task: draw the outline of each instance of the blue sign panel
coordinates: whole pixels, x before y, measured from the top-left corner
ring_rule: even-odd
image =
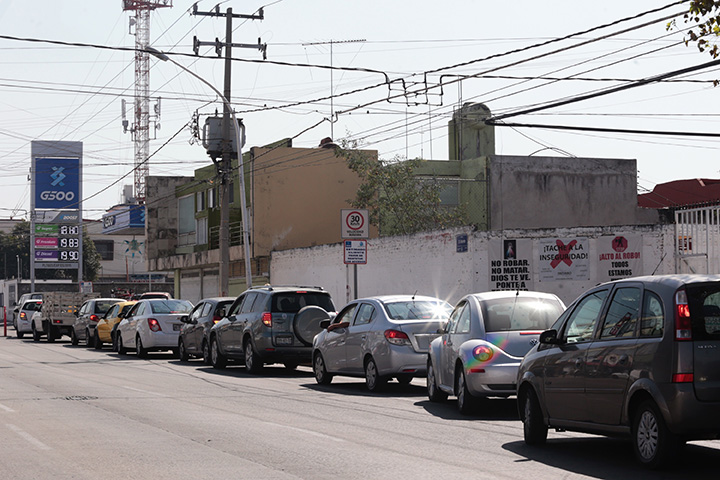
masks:
[[[80,158],[35,158],[35,208],[42,209],[77,209],[80,201]]]
[[[468,235],[466,234],[460,234],[456,236],[456,252],[459,253],[463,253],[468,251]]]

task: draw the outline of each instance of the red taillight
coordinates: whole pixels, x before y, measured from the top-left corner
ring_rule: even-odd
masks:
[[[401,331],[397,330],[389,329],[384,332],[384,335],[388,342],[394,345],[411,345],[409,338],[407,334]]]
[[[675,383],[693,383],[694,379],[694,375],[691,373],[685,373],[683,374],[674,374],[672,378],[672,382]]]
[[[99,317],[97,315],[93,314],[88,318],[92,321],[95,322],[99,321]]]
[[[222,321],[222,317],[217,315],[214,315],[213,320],[214,323],[218,323],[221,319]]]
[[[478,361],[483,362],[489,361],[494,355],[493,349],[485,345],[478,345],[473,350],[473,355]]]
[[[157,319],[152,318],[148,318],[147,322],[151,331],[156,332],[161,331],[161,327]]]
[[[675,298],[675,304],[676,308],[675,315],[675,339],[678,341],[687,341],[692,340],[692,327],[688,302],[687,299],[687,295],[684,289],[676,291]]]
[[[20,318],[24,320],[25,320],[27,316],[25,312],[21,312],[20,314]]]
[[[262,316],[262,323],[268,327],[272,327],[272,314],[269,312],[264,312]]]

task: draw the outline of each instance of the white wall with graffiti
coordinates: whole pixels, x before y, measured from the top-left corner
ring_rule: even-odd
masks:
[[[589,287],[614,279],[643,275],[675,273],[674,225],[652,225],[654,226],[594,227],[533,230],[511,230],[488,232],[475,232],[465,229],[423,233],[414,235],[373,239],[368,242],[367,265],[344,265],[343,243],[275,252],[271,256],[270,277],[272,284],[292,284],[324,286],[340,306],[350,298],[397,293],[414,293],[437,296],[455,304],[464,294],[492,290],[534,290],[555,293],[568,303]]]

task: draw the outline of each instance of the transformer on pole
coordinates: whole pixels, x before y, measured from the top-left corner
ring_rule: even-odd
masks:
[[[135,88],[134,111],[134,122],[130,130],[133,134],[134,146],[134,197],[138,203],[144,203],[146,194],[145,183],[149,170],[148,158],[149,154],[150,129],[151,117],[149,106],[149,54],[145,51],[149,44],[150,30],[150,11],[161,7],[172,7],[172,0],[123,0],[123,11],[135,11],[135,16],[130,19],[130,28],[135,27]],[[152,118],[155,122],[155,129],[159,128],[157,121],[159,114],[159,98],[155,108],[155,114]],[[123,103],[123,128],[127,131],[127,121],[124,116],[125,110]]]

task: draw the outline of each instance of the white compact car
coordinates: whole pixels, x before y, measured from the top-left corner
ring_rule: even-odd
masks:
[[[118,325],[116,335],[119,354],[124,354],[130,349],[135,349],[139,358],[145,358],[150,351],[170,350],[177,353],[179,335],[183,324],[180,319],[193,309],[193,305],[190,301],[171,299],[149,299],[138,301]]]
[[[32,333],[32,316],[42,308],[42,299],[30,299],[23,302],[18,310],[18,313],[14,320],[14,326],[17,338],[23,338],[25,333]]]

